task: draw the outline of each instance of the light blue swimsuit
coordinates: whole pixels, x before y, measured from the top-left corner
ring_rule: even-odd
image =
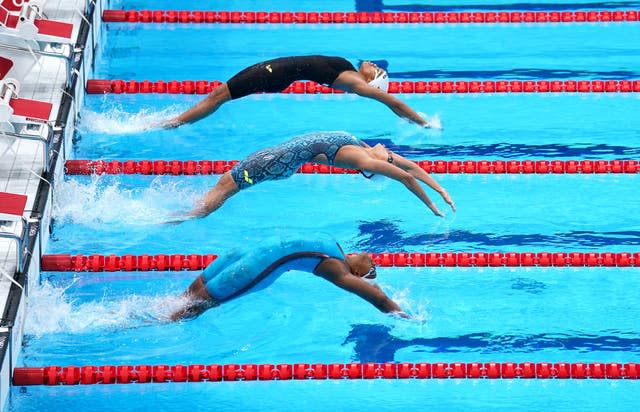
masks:
[[[260,245],[253,244],[249,247],[235,248],[220,256],[205,269],[203,276],[206,287],[213,298],[219,303],[232,299],[245,293],[252,292],[263,289],[275,281],[280,275],[289,270],[297,270],[313,273],[317,266],[324,260],[328,258],[345,259],[344,253],[338,243],[330,238],[314,236],[313,240],[287,239],[277,239],[261,241]]]

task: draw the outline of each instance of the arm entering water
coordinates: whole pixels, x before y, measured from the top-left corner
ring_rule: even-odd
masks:
[[[430,208],[435,215],[440,217],[444,217],[444,215],[431,200],[421,187],[417,182],[415,177],[410,173],[387,162],[371,158],[364,158],[358,157],[353,166],[358,169],[365,170],[373,173],[380,174],[400,182],[425,204],[426,206]]]
[[[453,212],[456,212],[455,204],[446,190],[434,179],[415,163],[393,152],[393,164],[405,171],[409,173],[415,178],[421,181],[440,194],[445,202],[451,206]]]

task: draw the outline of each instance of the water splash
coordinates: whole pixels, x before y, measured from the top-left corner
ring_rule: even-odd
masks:
[[[171,219],[176,210],[189,209],[201,194],[177,181],[171,182],[163,182],[161,178],[154,179],[148,187],[137,188],[133,189],[124,187],[118,177],[93,176],[90,181],[71,180],[60,182],[54,193],[53,218],[60,223],[72,223],[90,226],[102,226],[115,223],[126,225],[146,225],[163,223]]]
[[[173,105],[161,110],[155,111],[144,107],[135,113],[130,113],[117,106],[96,112],[85,110],[82,113],[78,128],[83,133],[94,133],[112,135],[139,133],[159,128],[163,122],[176,116],[183,111],[179,106]]]
[[[44,282],[30,291],[27,315],[25,323],[25,334],[38,338],[46,334],[59,333],[67,333],[76,334],[99,330],[130,328],[160,324],[169,322],[169,315],[185,304],[185,298],[177,295],[167,295],[145,296],[132,295],[111,301],[103,300],[84,303],[79,303],[70,298],[66,293],[67,288],[54,286],[48,282]]]
[[[443,128],[439,113],[431,116],[418,112],[419,115],[428,121],[431,127],[427,128],[420,127],[413,123],[409,123],[403,119],[398,120],[396,129],[390,137],[393,142],[398,145],[406,145],[412,147],[419,147],[426,144],[433,144],[437,142],[442,134]]]
[[[429,117],[425,115],[424,117],[426,118],[431,127],[431,129],[439,131],[443,129],[441,120],[439,114],[432,115],[434,116]]]
[[[404,312],[412,317],[409,319],[400,319],[406,321],[407,321],[413,324],[422,326],[426,324],[431,317],[427,309],[427,302],[415,302],[410,296],[410,290],[406,288],[399,290],[384,284],[383,288],[393,301],[397,303],[402,308]]]

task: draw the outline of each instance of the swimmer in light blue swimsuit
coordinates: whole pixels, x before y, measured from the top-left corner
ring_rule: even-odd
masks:
[[[435,204],[431,201],[417,181],[421,181],[440,194],[445,202],[449,204],[455,213],[455,206],[446,190],[415,163],[387,150],[381,143],[371,147],[351,134],[344,132],[319,132],[296,137],[279,145],[258,151],[236,164],[231,171],[224,174],[213,188],[203,198],[198,201],[196,207],[183,218],[175,220],[174,223],[193,218],[205,217],[220,207],[229,198],[240,191],[265,181],[285,179],[291,176],[305,163],[312,162],[368,172],[385,176],[400,182],[417,197],[437,216],[443,216]]]
[[[373,279],[377,276],[375,266],[370,255],[365,253],[346,256],[339,244],[330,238],[319,236],[312,240],[290,239],[262,240],[259,245],[251,245],[247,248],[234,249],[220,256],[192,283],[184,294],[186,298],[184,307],[174,312],[171,316],[172,320],[196,317],[206,310],[239,296],[266,288],[285,272],[292,270],[307,272],[322,277],[338,286],[363,298],[385,313],[394,313],[402,317],[409,317],[377,286],[362,279]]]

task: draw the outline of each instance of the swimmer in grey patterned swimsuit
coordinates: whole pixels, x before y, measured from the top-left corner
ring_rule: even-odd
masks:
[[[417,181],[418,179],[440,194],[445,202],[447,202],[455,213],[455,206],[446,190],[415,163],[387,150],[381,143],[371,147],[351,134],[344,132],[321,132],[300,136],[276,146],[258,151],[236,164],[233,169],[222,176],[214,188],[210,190],[184,218],[174,220],[170,223],[178,223],[187,219],[204,217],[216,210],[229,198],[241,190],[269,180],[278,180],[288,178],[307,162],[311,162],[359,170],[366,178],[364,171],[385,176],[400,182],[417,197],[437,216],[444,216],[426,194]]]
[[[311,161],[318,155],[325,155],[328,165],[333,165],[336,154],[340,148],[346,145],[352,145],[363,146],[363,142],[359,141],[356,137],[347,133],[335,132],[322,132],[299,136],[277,146],[258,151],[236,164],[230,172],[235,183],[240,190],[264,181],[285,179],[291,176],[304,164]]]

